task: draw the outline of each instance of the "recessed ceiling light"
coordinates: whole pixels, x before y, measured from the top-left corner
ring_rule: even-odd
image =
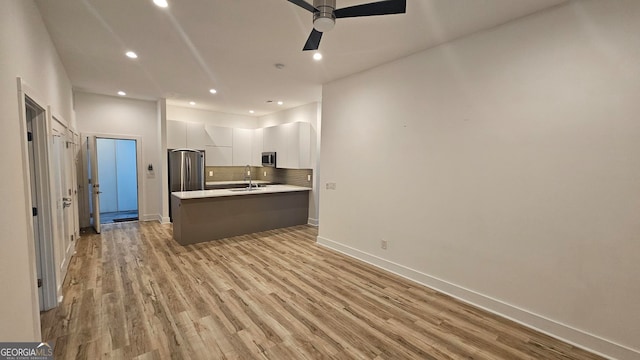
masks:
[[[195,105],[197,104],[193,101],[190,101],[189,104],[193,106],[194,105]]]
[[[212,94],[216,94],[217,92],[217,90],[212,88],[211,90],[210,88],[209,92]]]
[[[317,52],[313,55],[313,59],[317,61],[321,60],[322,58],[323,57],[321,53]]]
[[[123,91],[118,91],[117,94],[121,96],[126,96],[126,93]]]
[[[277,104],[279,105],[283,105],[283,101],[278,101]]]
[[[134,52],[132,51],[128,51],[124,54],[128,57],[134,59],[138,58],[138,55]]]
[[[168,2],[165,0],[153,0],[154,4],[160,7],[164,8],[168,7]]]
[[[249,110],[249,113],[253,114],[256,112],[253,110]]]

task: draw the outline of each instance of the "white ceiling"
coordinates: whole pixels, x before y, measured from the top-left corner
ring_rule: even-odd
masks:
[[[150,0],[36,0],[43,18],[75,90],[111,95],[122,89],[131,97],[141,99],[167,98],[168,104],[188,106],[189,101],[196,101],[195,107],[248,116],[250,108],[258,116],[320,100],[322,84],[402,57],[481,30],[490,28],[559,4],[568,0],[407,0],[407,14],[338,19],[334,29],[324,35],[319,48],[325,59],[317,62],[312,59],[313,52],[303,52],[302,48],[312,27],[312,14],[285,0],[169,0],[169,8],[159,8]],[[337,8],[370,2],[366,0],[337,0]],[[128,50],[134,50],[140,57],[134,61],[123,55]],[[219,90],[215,96],[207,92],[211,87]],[[284,105],[279,106],[266,100],[284,101]],[[282,70],[275,69],[276,62],[286,65]]]

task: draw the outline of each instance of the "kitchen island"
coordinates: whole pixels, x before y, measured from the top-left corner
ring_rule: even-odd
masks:
[[[171,198],[171,208],[173,220],[173,238],[182,245],[197,243],[262,231],[304,224],[308,223],[309,192],[311,188],[289,185],[271,185],[264,187],[247,189],[226,189],[173,192]]]

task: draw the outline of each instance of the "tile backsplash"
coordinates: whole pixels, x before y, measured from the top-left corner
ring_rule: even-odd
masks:
[[[312,187],[313,179],[313,169],[287,169],[251,166],[251,176],[253,180],[263,180],[275,183],[279,183],[299,186]],[[205,181],[242,181],[245,177],[244,166],[207,166],[205,172]],[[311,181],[307,180],[310,175]]]

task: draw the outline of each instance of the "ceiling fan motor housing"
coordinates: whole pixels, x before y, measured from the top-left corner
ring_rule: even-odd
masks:
[[[314,13],[313,21],[315,29],[320,32],[325,32],[330,30],[334,28],[336,18],[334,14],[336,0],[314,0],[314,6],[318,11]]]

